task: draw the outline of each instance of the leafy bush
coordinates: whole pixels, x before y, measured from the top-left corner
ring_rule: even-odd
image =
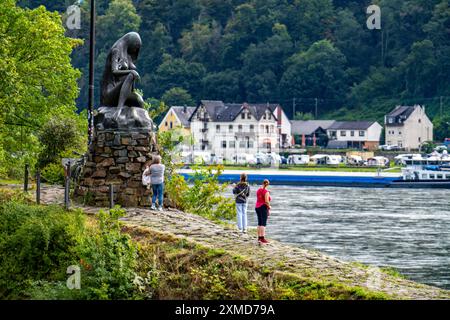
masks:
[[[81,232],[83,224],[82,216],[78,210],[72,213],[64,212],[60,207],[54,206],[45,207],[28,205],[15,202],[8,202],[0,204],[0,298],[3,299],[24,297],[29,281],[45,279],[54,281],[64,279],[66,268],[77,261],[74,249],[77,242],[77,233]]]
[[[61,163],[49,163],[42,169],[41,174],[42,179],[46,182],[47,182],[51,184],[63,184],[64,182],[64,169]]]
[[[166,167],[166,192],[171,205],[179,209],[203,216],[214,220],[223,219],[232,219],[234,216],[234,204],[232,200],[227,198],[222,195],[227,188],[227,184],[220,184],[218,179],[223,171],[223,166],[211,167],[204,168],[200,167],[194,168],[195,172],[193,176],[187,181],[180,175],[176,173],[176,169],[181,166],[175,164],[173,160],[176,155],[175,146],[181,142],[187,137],[176,136],[174,131],[159,132],[158,138],[158,142],[162,160]]]
[[[66,211],[57,206],[37,206],[24,203],[17,192],[5,192],[0,189],[0,299],[126,299],[140,297],[134,282],[137,253],[137,248],[126,234],[122,233],[119,218],[124,215],[124,210],[116,208],[108,212],[101,211],[96,219],[88,223],[81,211]],[[69,290],[66,285],[67,278],[66,269],[74,264],[81,267],[81,290]]]
[[[121,224],[118,218],[123,217],[126,211],[117,207],[107,212],[101,210],[98,216],[98,226],[89,229],[86,235],[81,238],[77,250],[81,258],[82,272],[82,282],[85,289],[85,296],[82,298],[91,299],[124,299],[133,297],[135,287],[133,283],[135,276],[134,270],[136,266],[137,248],[130,239],[130,236],[121,232]]]

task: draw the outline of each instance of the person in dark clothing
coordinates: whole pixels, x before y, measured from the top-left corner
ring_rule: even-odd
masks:
[[[250,187],[247,181],[247,174],[242,173],[240,177],[240,181],[233,189],[233,193],[236,197],[237,223],[238,227],[241,232],[246,233],[247,231],[247,201],[250,194]]]

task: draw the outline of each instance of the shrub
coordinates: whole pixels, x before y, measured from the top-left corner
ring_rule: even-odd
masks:
[[[44,181],[49,183],[52,184],[63,184],[64,182],[64,169],[61,163],[49,163],[49,164],[45,166],[41,173],[41,176]]]
[[[27,296],[25,292],[30,280],[61,280],[65,278],[66,268],[76,262],[76,256],[74,249],[77,242],[77,233],[81,232],[83,221],[82,216],[79,211],[68,213],[56,206],[43,207],[39,206],[32,206],[15,202],[7,202],[0,205],[0,298],[5,299],[22,297]]]
[[[82,276],[82,282],[84,294],[81,298],[90,299],[124,299],[133,297],[135,288],[133,282],[135,278],[135,271],[137,255],[137,248],[130,239],[130,236],[121,232],[121,224],[118,218],[123,217],[126,211],[117,207],[107,212],[101,210],[98,216],[98,225],[90,228],[86,234],[81,237],[77,248],[80,258]]]

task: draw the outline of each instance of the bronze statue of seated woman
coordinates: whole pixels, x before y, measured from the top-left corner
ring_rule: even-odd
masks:
[[[94,120],[97,129],[125,129],[144,128],[142,129],[152,128],[152,122],[144,108],[144,100],[134,89],[134,83],[140,79],[135,64],[138,57],[142,42],[138,33],[134,32],[130,32],[118,40],[112,47],[107,57],[101,85],[101,95],[100,99],[101,105]]]

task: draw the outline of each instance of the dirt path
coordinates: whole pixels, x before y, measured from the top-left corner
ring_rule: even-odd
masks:
[[[186,239],[216,249],[222,249],[234,254],[239,254],[264,266],[270,267],[283,272],[289,272],[303,278],[313,279],[318,281],[342,283],[351,286],[358,286],[385,293],[396,299],[450,299],[450,291],[440,289],[389,275],[373,267],[368,268],[352,263],[343,262],[316,251],[288,245],[272,240],[268,246],[258,246],[254,233],[240,234],[237,230],[226,225],[217,224],[199,216],[174,210],[154,211],[144,208],[127,208],[127,216],[122,220],[130,225],[147,227],[159,232],[169,233],[177,237]],[[42,204],[63,204],[64,194],[63,188],[55,187],[45,187],[42,191]],[[78,206],[88,213],[95,214],[100,208]]]

